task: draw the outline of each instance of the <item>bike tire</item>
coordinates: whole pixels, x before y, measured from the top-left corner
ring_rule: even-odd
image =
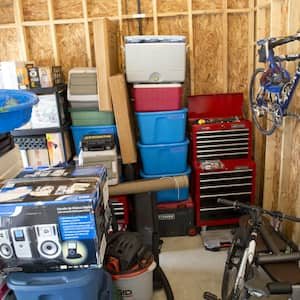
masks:
[[[234,236],[231,247],[228,252],[223,275],[221,294],[222,296],[222,300],[241,300],[248,299],[248,294],[246,289],[238,290],[234,291],[234,286],[240,266],[243,255],[246,248],[245,242],[245,237],[242,236],[242,231],[238,229]],[[250,272],[249,266],[247,266],[244,280],[246,281],[250,277],[249,270]]]
[[[257,80],[264,71],[264,69],[262,68],[257,68],[252,75],[249,88],[249,98],[250,106],[252,113],[252,119],[254,123],[261,133],[265,135],[270,135],[275,131],[277,127],[274,115],[272,120],[269,124],[263,124],[268,122],[267,121],[268,113],[266,113],[262,111],[262,116],[259,115],[257,111],[257,106],[259,106],[257,99],[256,87],[255,84],[258,84]]]

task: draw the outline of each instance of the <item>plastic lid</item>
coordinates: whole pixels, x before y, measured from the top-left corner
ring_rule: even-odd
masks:
[[[125,39],[125,43],[171,43],[185,43],[186,39],[186,37],[185,36],[173,35],[162,35],[158,36],[152,35],[137,35],[135,36],[126,36]]]
[[[179,87],[183,86],[179,83],[173,83],[169,84],[134,84],[133,87],[136,88],[172,88]]]

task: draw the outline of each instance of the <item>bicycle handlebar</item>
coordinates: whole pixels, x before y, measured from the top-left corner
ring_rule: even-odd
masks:
[[[249,211],[253,211],[257,212],[261,214],[266,214],[276,218],[283,219],[294,222],[299,222],[300,224],[300,218],[295,217],[283,214],[282,212],[276,211],[272,211],[261,208],[253,205],[249,205],[242,203],[238,201],[233,201],[221,198],[218,198],[217,201],[219,203],[225,204],[233,207],[239,209],[245,209]]]

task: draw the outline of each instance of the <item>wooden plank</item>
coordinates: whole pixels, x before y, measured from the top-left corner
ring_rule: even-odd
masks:
[[[56,28],[54,22],[53,24],[54,18],[54,13],[53,0],[48,0],[47,2],[48,8],[48,12],[50,25],[50,29],[51,43],[52,43],[54,59],[55,65],[60,65],[60,54],[58,50],[57,40],[56,33]]]
[[[189,36],[188,53],[189,57],[190,77],[190,93],[191,95],[195,95],[195,82],[194,84],[195,76],[194,56],[194,44],[193,25],[192,5],[192,0],[187,0],[188,16],[188,32]]]
[[[26,33],[24,27],[23,28],[22,23],[24,20],[23,14],[22,1],[20,0],[15,0],[14,3],[14,14],[17,32],[19,46],[20,50],[21,60],[26,61],[28,60],[28,46],[26,38]]]
[[[248,83],[250,82],[252,73],[253,73],[254,69],[254,52],[255,46],[254,48],[255,24],[254,20],[255,22],[254,8],[254,4],[253,0],[248,0],[249,4],[249,9],[250,9],[248,17]],[[246,99],[248,104],[249,104],[248,94]],[[250,118],[250,112],[248,112],[247,117]]]
[[[300,172],[299,155],[300,147],[299,143],[300,137],[300,122],[292,118],[288,118],[284,120],[281,152],[281,167],[279,189],[279,208],[283,210],[285,213],[300,216],[299,212],[300,198],[299,182]],[[288,15],[286,19],[288,22],[288,27],[287,34],[294,34],[300,27],[300,2],[297,0],[289,0]],[[300,241],[299,235],[300,231],[299,225],[292,224],[288,224],[286,228],[287,232],[298,242]],[[289,111],[295,111],[300,113],[300,96],[299,89],[297,89],[290,106]],[[300,49],[298,43],[291,43],[287,45],[288,53],[299,53]],[[296,63],[288,63],[288,69],[291,73],[295,73]]]
[[[227,0],[223,0],[222,4],[223,6],[223,10],[224,10],[222,18],[223,26],[223,72],[223,77],[224,75],[223,82],[223,92],[226,93],[228,92],[228,23],[227,4],[228,6]]]
[[[263,199],[264,182],[265,166],[264,168],[265,156],[265,143],[266,137],[261,134],[257,128],[253,124],[253,129],[254,151],[254,159],[256,163],[256,170],[257,168],[256,177],[256,204],[262,204],[266,208],[270,208],[270,204],[267,198]],[[265,36],[267,24],[266,21],[266,13],[265,9],[258,9],[256,15],[256,26],[257,24],[256,33],[256,40],[257,40]]]
[[[87,58],[88,62],[88,66],[91,67],[92,65],[92,61],[91,46],[89,28],[88,18],[87,5],[87,0],[82,0],[82,6],[84,22],[85,41],[86,46]]]
[[[98,88],[99,106],[99,111],[112,111],[111,94],[109,87],[109,77],[116,74],[120,72],[118,47],[119,43],[118,38],[118,24],[105,18],[94,22],[94,37],[95,57],[97,73]]]
[[[155,35],[159,34],[158,33],[158,25],[157,10],[157,0],[152,0],[152,4],[153,16],[154,32]]]
[[[136,143],[134,131],[132,111],[130,105],[125,77],[123,74],[117,74],[109,78],[110,89],[112,97],[113,109],[115,117],[116,122],[122,160],[123,164],[127,164],[136,163],[137,160]]]

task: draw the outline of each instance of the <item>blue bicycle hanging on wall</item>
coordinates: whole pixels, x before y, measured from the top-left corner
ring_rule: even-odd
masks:
[[[300,77],[300,61],[299,62],[294,75],[292,79],[289,72],[282,66],[282,62],[289,61],[296,61],[300,59],[300,54],[284,55],[276,56],[274,53],[274,48],[295,41],[300,41],[300,33],[299,31],[294,35],[288,36],[278,39],[273,37],[260,40],[256,43],[259,47],[258,53],[259,55],[259,62],[267,63],[267,68],[259,68],[255,70],[250,81],[249,94],[249,99],[252,112],[252,118],[255,124],[262,134],[266,135],[270,135],[282,124],[283,118],[287,116],[294,117],[300,120],[300,116],[296,114],[288,112],[288,109],[299,81]]]

